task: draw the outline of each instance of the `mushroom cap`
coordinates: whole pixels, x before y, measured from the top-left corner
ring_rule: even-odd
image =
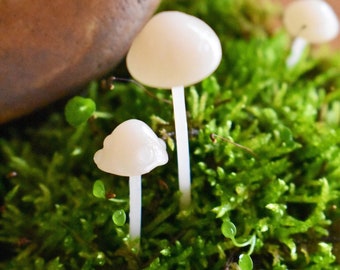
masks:
[[[339,29],[339,22],[337,17],[334,11],[330,5],[326,2],[322,0],[296,0],[289,4],[286,9],[284,13],[283,21],[286,28],[289,33],[294,36],[298,36],[303,38],[311,43],[320,43],[327,42],[333,39],[338,35]]]
[[[138,176],[149,172],[156,167],[168,163],[168,157],[165,142],[156,136],[156,135],[148,125],[141,121],[136,119],[130,119],[117,126],[110,135],[106,137],[103,144],[103,148],[97,151],[94,156],[94,161],[100,170],[122,176]]]
[[[147,86],[159,88],[171,88],[177,86],[186,86],[194,84],[202,80],[216,70],[221,60],[222,52],[220,41],[215,32],[203,21],[193,16],[177,11],[166,11],[157,14],[149,20],[142,30],[136,37],[131,46],[126,59],[128,69],[133,78]]]

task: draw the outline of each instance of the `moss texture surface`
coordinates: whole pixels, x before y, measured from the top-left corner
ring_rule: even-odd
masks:
[[[110,118],[91,118],[84,124],[74,127],[68,124],[64,115],[65,101],[31,117],[0,127],[0,269],[238,269],[239,255],[249,252],[250,244],[239,248],[228,236],[226,225],[232,222],[237,228],[235,239],[239,244],[255,238],[251,256],[255,269],[340,269],[340,117],[340,55],[323,48],[312,51],[308,49],[296,67],[289,70],[284,66],[292,40],[283,29],[272,30],[273,23],[280,19],[280,8],[264,1],[260,5],[250,0],[189,0],[175,1],[165,0],[160,9],[180,10],[204,19],[219,35],[223,48],[223,60],[217,71],[201,83],[186,89],[192,172],[192,203],[188,211],[180,211],[172,108],[170,91],[144,88],[134,83],[115,81],[113,90],[99,82],[91,82],[81,95],[96,102],[97,115],[109,114]],[[93,155],[102,145],[103,140],[119,123],[132,118],[137,118],[149,124],[156,133],[166,141],[170,160],[168,164],[158,168],[143,177],[143,211],[141,249],[138,254],[128,246],[128,222],[112,221],[113,213],[128,212],[128,182],[125,178],[102,173],[94,164]],[[105,186],[105,198],[93,196],[93,184],[100,179]],[[115,76],[127,78],[123,68],[111,73]]]

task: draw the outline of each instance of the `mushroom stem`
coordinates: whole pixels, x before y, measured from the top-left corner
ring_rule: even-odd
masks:
[[[130,238],[132,241],[140,238],[141,230],[141,177],[140,175],[138,176],[130,176],[129,178],[130,202],[130,210],[129,214],[130,224],[129,235],[130,233]]]
[[[286,62],[287,67],[290,68],[294,67],[300,59],[303,52],[306,47],[307,43],[307,42],[304,38],[298,37],[296,37],[293,42],[292,45],[290,54],[287,59]]]
[[[189,152],[188,129],[186,111],[185,101],[184,86],[178,86],[171,89],[172,93],[174,112],[174,117],[176,138],[177,156],[178,167],[179,189],[181,193],[180,205],[181,209],[186,209],[190,205],[191,197],[191,190],[190,161]]]

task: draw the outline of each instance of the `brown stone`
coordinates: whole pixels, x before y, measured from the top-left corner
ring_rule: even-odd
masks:
[[[116,65],[126,53],[134,37],[153,13],[161,0],[55,0],[51,1],[41,0],[1,0],[0,5],[0,113],[0,124],[12,119],[31,112],[36,109],[46,105],[72,92],[93,78],[99,77]]]

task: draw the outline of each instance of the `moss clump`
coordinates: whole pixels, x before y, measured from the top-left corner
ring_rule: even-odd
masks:
[[[63,103],[47,112],[38,114],[42,119],[27,119],[1,127],[0,150],[0,210],[0,269],[237,269],[238,256],[249,251],[249,246],[239,247],[226,233],[226,224],[234,223],[237,230],[234,240],[241,243],[255,236],[256,240],[251,256],[255,269],[336,269],[340,267],[339,241],[340,169],[340,84],[339,67],[340,55],[334,53],[318,58],[306,53],[303,60],[292,70],[286,70],[284,62],[289,50],[289,38],[284,31],[273,33],[268,32],[268,21],[276,17],[265,9],[257,7],[251,1],[201,0],[187,1],[164,1],[162,8],[183,10],[207,21],[218,33],[222,41],[224,56],[221,65],[215,74],[201,83],[187,89],[188,118],[191,134],[190,140],[192,172],[192,205],[188,211],[179,212],[175,150],[173,146],[174,129],[170,91],[146,89],[132,83],[113,82],[115,87],[112,91],[93,81],[83,95],[95,101],[97,110],[112,117],[92,119],[77,127],[70,126],[65,120]],[[143,222],[140,254],[135,254],[127,245],[128,223],[112,221],[112,214],[128,212],[128,181],[124,178],[105,174],[98,170],[92,160],[94,152],[102,147],[102,140],[118,123],[131,118],[137,118],[146,122],[167,141],[170,159],[168,165],[154,169],[143,182]],[[103,183],[95,193],[96,197],[92,194],[93,183]]]

